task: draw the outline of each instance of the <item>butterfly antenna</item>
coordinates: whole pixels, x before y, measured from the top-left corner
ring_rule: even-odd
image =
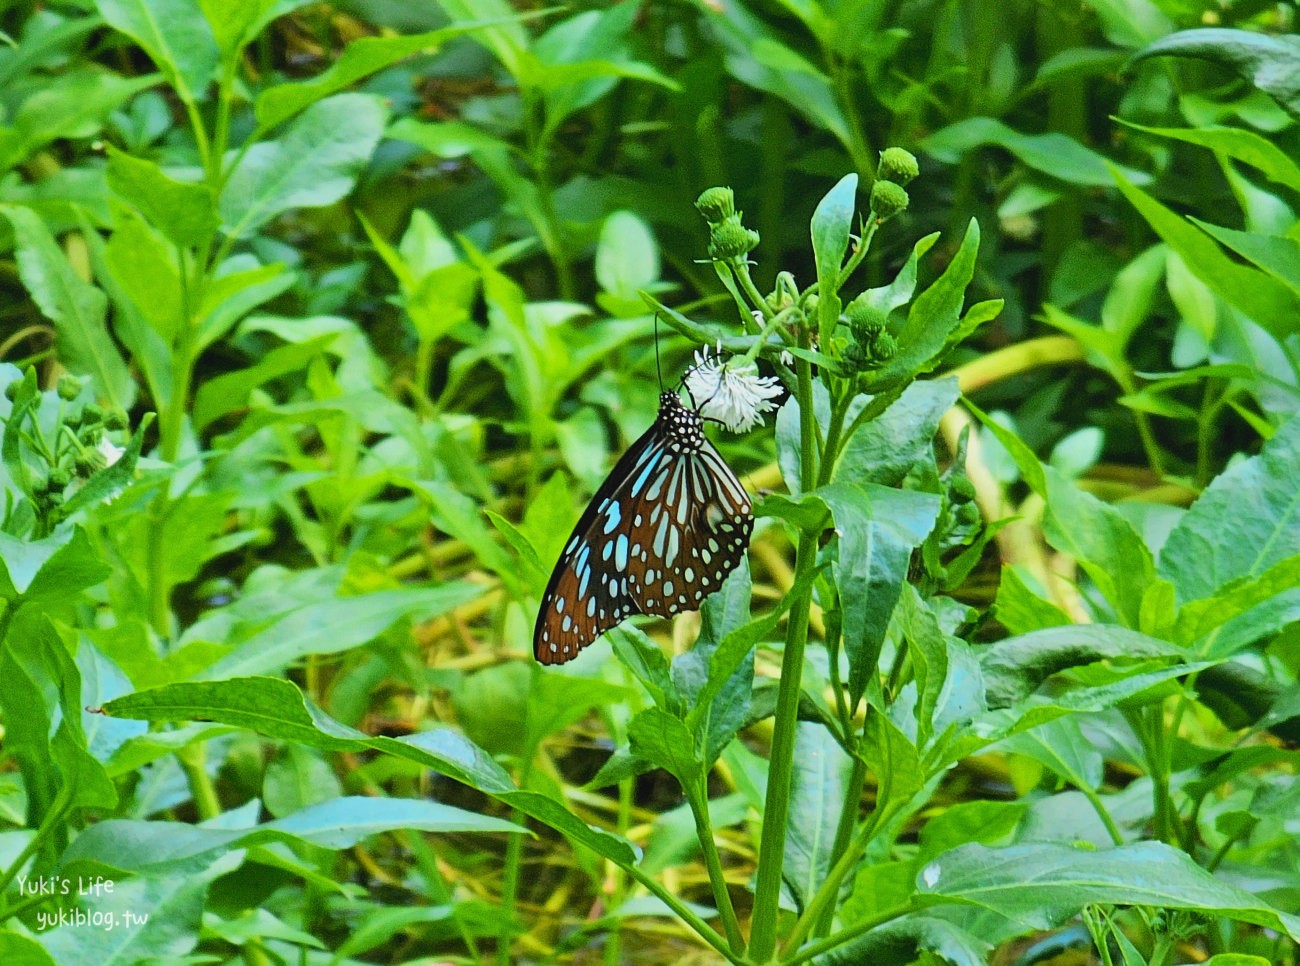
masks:
[[[663,384],[660,357],[658,312],[656,311],[654,317],[654,334],[656,365],[656,369],[660,393],[663,393]]]

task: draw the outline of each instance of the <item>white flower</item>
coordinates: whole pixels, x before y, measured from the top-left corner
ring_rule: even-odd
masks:
[[[777,378],[760,376],[754,362],[740,358],[722,359],[721,355],[710,355],[709,347],[705,347],[695,353],[696,365],[686,373],[685,384],[693,399],[697,401],[701,416],[722,422],[732,432],[744,432],[764,422],[762,414],[777,407],[770,399],[781,394],[782,388]]]
[[[794,366],[794,358],[788,349],[783,348],[780,353],[779,360],[783,365],[790,366]]]
[[[101,437],[101,439],[97,446],[97,450],[105,458],[106,466],[113,466],[121,457],[126,450],[122,447],[116,446],[105,437]]]

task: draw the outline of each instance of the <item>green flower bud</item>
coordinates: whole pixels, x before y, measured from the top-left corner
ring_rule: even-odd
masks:
[[[105,415],[104,423],[106,428],[113,431],[121,431],[127,429],[129,425],[128,417],[125,411],[119,408],[114,408]]]
[[[90,425],[85,425],[78,431],[77,436],[78,440],[85,446],[92,447],[97,447],[103,436],[103,427],[97,423]]]
[[[899,185],[891,181],[878,180],[872,187],[870,202],[871,211],[878,221],[882,222],[894,216],[907,208],[909,203],[909,197],[906,191]]]
[[[63,374],[58,380],[56,389],[59,397],[66,401],[70,401],[76,398],[82,390],[84,385],[80,379],[70,374]]]
[[[818,293],[813,292],[804,297],[803,302],[803,308],[805,315],[812,317],[818,313],[819,299]]]
[[[93,403],[88,403],[82,408],[81,417],[82,425],[94,425],[103,422],[104,414],[103,410],[97,405]]]
[[[972,527],[977,525],[980,521],[980,512],[976,503],[965,503],[956,507],[955,515],[958,522],[965,527]]]
[[[881,152],[877,173],[878,179],[902,185],[906,185],[919,174],[919,168],[917,160],[914,155],[904,149],[896,147],[891,147]]]
[[[708,251],[711,259],[722,260],[743,256],[758,246],[760,238],[758,232],[744,227],[736,216],[712,227]]]
[[[733,191],[730,187],[722,186],[708,188],[700,194],[695,204],[699,212],[710,225],[717,225],[735,214],[734,197]]]
[[[889,331],[882,331],[872,341],[870,345],[870,354],[875,360],[883,362],[893,358],[899,347],[896,339]]]
[[[4,393],[5,398],[11,401],[15,400],[20,384],[20,380],[13,380],[5,386]]]
[[[47,506],[54,507],[62,505],[64,501],[63,493],[57,490],[52,490],[44,494],[43,501]]]
[[[858,342],[850,341],[843,350],[841,358],[851,369],[860,370],[870,367],[871,361],[866,349]]]
[[[61,490],[71,482],[71,475],[65,467],[55,467],[50,472],[48,480],[51,489]]]
[[[107,466],[106,458],[98,450],[87,449],[77,455],[74,462],[76,472],[79,477],[88,478]]]
[[[952,502],[959,505],[971,502],[976,497],[976,491],[969,478],[962,476],[954,476],[951,482],[950,493]]]
[[[886,328],[887,314],[878,307],[868,302],[866,293],[862,293],[845,307],[844,314],[848,320],[855,339],[864,345],[868,345]]]

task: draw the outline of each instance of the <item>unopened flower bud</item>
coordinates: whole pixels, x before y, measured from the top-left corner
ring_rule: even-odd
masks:
[[[705,190],[699,196],[695,204],[699,212],[710,225],[718,225],[735,213],[734,196],[733,190],[729,187],[723,186],[716,186]]]
[[[950,487],[951,499],[954,504],[966,504],[973,500],[976,495],[975,489],[969,478],[962,476],[954,476]]]
[[[877,173],[878,179],[902,185],[906,185],[919,174],[919,165],[914,155],[904,149],[896,147],[890,147],[881,152]]]
[[[4,397],[12,402],[16,397],[20,383],[20,380],[14,380],[7,384],[4,389]]]
[[[725,221],[712,227],[708,251],[711,258],[719,260],[741,257],[756,248],[760,239],[758,232],[744,227],[737,218],[730,218]]]
[[[71,482],[71,475],[67,469],[63,467],[55,467],[50,472],[48,480],[51,490],[61,490]]]
[[[106,428],[113,431],[121,431],[127,429],[129,424],[128,417],[125,411],[119,408],[114,408],[105,414],[104,423]]]
[[[980,512],[978,507],[974,502],[962,504],[956,507],[956,519],[962,525],[968,527],[976,526],[980,521]]]
[[[890,181],[878,180],[872,187],[870,202],[871,211],[878,220],[882,222],[894,216],[907,208],[909,203],[909,197],[906,191],[899,185]]]
[[[104,414],[103,410],[97,405],[93,403],[88,403],[82,408],[81,417],[82,425],[94,425],[103,422]]]
[[[855,340],[864,345],[868,345],[886,328],[887,316],[883,310],[867,301],[867,295],[864,293],[853,300],[845,307],[844,314],[850,324]]]
[[[66,401],[70,401],[74,399],[79,395],[83,388],[83,382],[75,376],[65,373],[58,380],[56,389],[59,397]]]
[[[842,353],[842,360],[852,369],[859,370],[870,367],[870,359],[864,346],[855,341],[850,341],[845,347]]]
[[[897,352],[898,346],[896,338],[888,331],[879,333],[872,341],[869,348],[871,356],[876,360],[882,362],[893,358]]]

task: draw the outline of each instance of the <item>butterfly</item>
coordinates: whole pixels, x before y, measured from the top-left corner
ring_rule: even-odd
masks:
[[[704,434],[701,412],[684,404],[676,392],[661,392],[657,420],[622,456],[580,517],[555,566],[542,599],[534,630],[534,655],[541,664],[559,664],[569,661],[603,632],[635,614],[669,617],[685,609],[698,609],[703,599],[718,589],[746,552],[753,525],[752,502],[735,474]]]

